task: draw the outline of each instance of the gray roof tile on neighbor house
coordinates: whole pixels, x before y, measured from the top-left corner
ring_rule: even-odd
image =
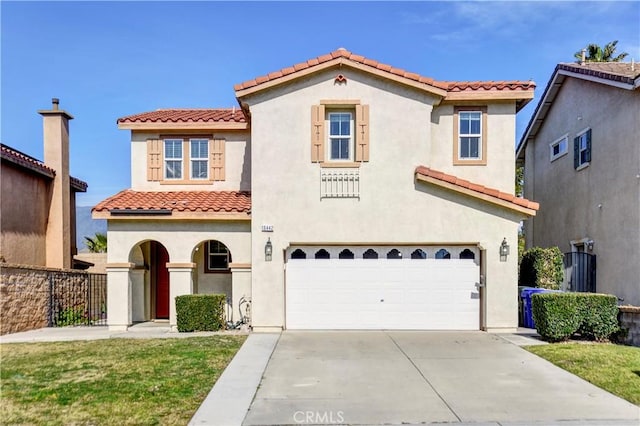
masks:
[[[587,62],[583,65],[578,63],[562,63],[558,64],[558,69],[560,69],[585,75],[633,84],[633,81],[640,76],[640,65],[629,62]]]

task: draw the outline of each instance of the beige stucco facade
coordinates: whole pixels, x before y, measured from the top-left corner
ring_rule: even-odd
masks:
[[[520,215],[416,182],[413,172],[417,165],[430,166],[482,184],[513,193],[515,112],[515,104],[488,104],[488,166],[453,166],[453,109],[452,105],[436,106],[436,98],[414,90],[385,82],[357,71],[340,70],[347,80],[347,85],[334,85],[334,72],[327,71],[286,87],[243,100],[249,104],[252,116],[252,230],[253,238],[252,269],[253,325],[255,329],[275,329],[284,327],[285,269],[283,251],[293,243],[362,243],[383,242],[400,244],[421,243],[474,243],[486,250],[485,329],[511,329],[517,326],[517,256],[511,256],[507,262],[499,262],[498,249],[503,237],[515,245]],[[320,199],[320,164],[310,162],[310,109],[313,104],[332,99],[352,99],[370,105],[370,162],[360,164],[360,199]],[[268,237],[272,240],[275,255],[270,263],[264,261],[264,246]],[[261,233],[261,225],[273,225],[273,233]]]
[[[525,221],[526,246],[558,246],[563,253],[573,251],[571,241],[593,240],[593,250],[589,252],[597,256],[596,292],[615,294],[627,304],[640,305],[640,264],[637,260],[640,255],[640,144],[637,139],[640,132],[640,91],[580,78],[566,77],[534,140],[529,140],[523,153],[525,172],[524,196],[540,202],[541,208],[536,217]],[[574,169],[573,139],[587,129],[591,129],[591,161],[587,167]],[[568,139],[568,153],[551,162],[549,145],[565,135]]]
[[[231,131],[228,123],[215,122],[205,123],[178,121],[172,130],[165,119],[157,124],[131,116],[119,121],[121,128],[131,130],[132,191],[251,191],[251,210],[245,220],[213,218],[213,214],[173,212],[165,217],[116,217],[103,210],[98,214],[108,219],[109,256],[108,260],[109,326],[115,329],[127,328],[132,322],[154,319],[148,258],[148,241],[156,241],[168,250],[171,296],[193,293],[224,293],[230,298],[234,321],[240,298],[251,298],[251,325],[255,331],[272,331],[286,328],[286,280],[287,254],[293,246],[411,246],[473,247],[479,255],[480,328],[491,331],[512,330],[517,327],[517,255],[500,260],[499,249],[504,238],[515,249],[520,220],[536,211],[518,207],[513,201],[515,167],[514,162],[515,116],[518,109],[532,97],[532,85],[518,93],[491,91],[485,96],[474,89],[473,94],[457,92],[449,98],[443,85],[431,86],[382,71],[368,71],[354,63],[348,66],[329,66],[254,90],[236,87],[236,94],[248,122]],[[149,177],[149,140],[162,139],[168,135],[202,135],[225,140],[225,180],[210,182],[167,182]],[[312,162],[312,111],[318,104],[327,110],[366,114],[368,155],[340,162]],[[454,157],[457,107],[483,111],[482,164],[462,164]],[[213,239],[227,246],[233,258],[228,275],[211,275],[204,270],[203,244]],[[321,190],[321,175],[342,170],[354,175],[360,187],[347,195],[328,197]],[[475,189],[437,185],[415,176],[418,165],[437,170],[468,184],[472,181]],[[266,260],[265,247],[269,240],[273,248],[272,260]],[[174,303],[168,322],[176,324]],[[149,113],[151,118],[167,112],[161,111]]]
[[[50,180],[18,167],[13,167],[3,161],[0,183],[2,191],[1,195],[0,226],[2,230],[0,234],[2,240],[0,253],[6,262],[30,265],[46,266],[46,234],[51,194],[51,185]]]

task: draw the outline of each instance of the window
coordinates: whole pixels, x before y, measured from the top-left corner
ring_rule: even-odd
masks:
[[[461,253],[460,251],[459,258],[462,259],[475,259],[475,254],[469,249],[464,249]]]
[[[378,259],[378,254],[375,250],[371,249],[367,249],[363,254],[363,259]]]
[[[191,139],[190,142],[191,172],[191,179],[208,179],[209,159],[209,139]]]
[[[182,179],[183,158],[182,153],[182,139],[166,139],[164,142],[165,174],[165,179]]]
[[[354,254],[351,250],[347,249],[343,249],[339,254],[339,259],[354,259]]]
[[[206,243],[205,264],[205,272],[225,272],[229,270],[229,264],[231,261],[231,256],[229,250],[222,242],[211,240]]]
[[[387,259],[402,259],[402,253],[398,250],[394,248],[387,253]]]
[[[331,162],[339,163],[354,162],[369,162],[369,105],[362,105],[358,99],[344,99],[330,100],[321,100],[319,104],[311,106],[311,121],[310,125],[311,133],[311,162],[322,163],[327,167],[331,167]]]
[[[212,181],[225,181],[225,139],[213,137],[205,134],[182,136],[170,135],[147,139],[147,180],[151,182],[159,182],[163,184],[184,184],[209,185]]]
[[[450,253],[446,250],[445,249],[441,249],[436,252],[435,257],[437,259],[450,259],[451,257]]]
[[[353,120],[353,116],[351,112],[330,112],[328,115],[329,141],[329,157],[330,161],[351,161],[353,157],[353,129],[354,125]]]
[[[567,154],[568,150],[568,135],[566,135],[561,138],[555,141],[550,144],[550,161],[552,162],[566,154]]]
[[[411,259],[425,259],[427,258],[427,254],[421,249],[417,249],[411,253]]]
[[[487,107],[475,106],[477,107],[454,107],[454,165],[486,165],[486,146],[487,142],[486,131],[486,121]]]
[[[574,169],[581,169],[587,166],[591,161],[591,129],[587,129],[577,135],[577,136],[574,140]]]
[[[459,133],[460,143],[459,158],[464,159],[479,159],[481,155],[481,112],[470,112],[460,112],[459,115]]]
[[[301,249],[295,249],[291,254],[291,259],[306,259],[306,253]]]
[[[319,249],[315,254],[315,259],[330,259],[330,255],[328,251],[324,249]]]

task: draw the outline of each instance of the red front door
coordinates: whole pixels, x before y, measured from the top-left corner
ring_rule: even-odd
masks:
[[[156,310],[156,319],[169,319],[169,273],[166,265],[169,260],[168,252],[166,250],[161,244],[154,242],[152,246],[155,256],[155,261],[154,265],[155,269],[155,288]]]

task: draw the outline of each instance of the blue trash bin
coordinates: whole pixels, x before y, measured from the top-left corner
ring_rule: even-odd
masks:
[[[533,317],[531,297],[532,294],[553,292],[554,291],[540,288],[527,288],[522,290],[521,295],[523,300],[524,310],[524,327],[529,328],[535,328],[535,323]]]

